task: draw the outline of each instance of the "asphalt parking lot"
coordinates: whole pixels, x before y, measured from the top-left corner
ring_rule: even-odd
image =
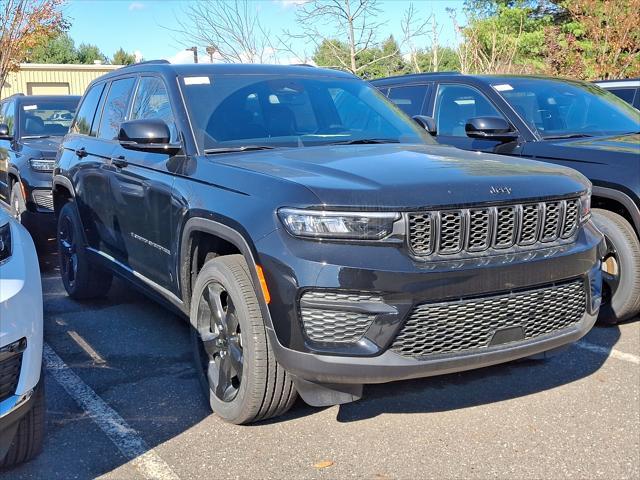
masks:
[[[299,400],[286,417],[243,428],[226,424],[210,413],[192,367],[188,324],[123,283],[116,281],[107,299],[79,304],[66,297],[55,267],[55,257],[47,253],[42,261],[45,312],[47,431],[43,454],[31,462],[2,475],[2,479],[167,478],[366,478],[375,479],[446,478],[640,478],[640,321],[636,319],[616,327],[596,328],[577,346],[546,362],[525,361],[453,375],[367,387],[364,400],[351,404],[321,409],[308,407]]]

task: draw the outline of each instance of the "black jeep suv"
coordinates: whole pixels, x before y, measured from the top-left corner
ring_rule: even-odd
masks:
[[[593,184],[592,198],[594,221],[606,238],[608,248],[603,262],[604,276],[603,305],[600,311],[601,320],[612,323],[630,318],[640,313],[640,112],[612,94],[590,83],[543,77],[492,75],[464,75],[453,73],[409,75],[378,80],[371,82],[408,115],[415,116],[442,143],[464,149],[518,156],[555,163],[574,168],[589,178]]]
[[[53,165],[59,144],[71,125],[80,96],[35,96],[15,95],[0,102],[0,199],[9,206],[13,216],[27,227],[37,240],[55,236],[55,221],[51,189]]]
[[[54,174],[54,194],[62,277],[66,290],[76,300],[106,293],[114,272],[190,317],[196,363],[212,409],[229,422],[245,423],[281,414],[292,405],[297,392],[311,405],[330,405],[359,399],[363,385],[471,369],[555,350],[581,337],[593,326],[600,302],[600,251],[604,238],[589,220],[590,183],[581,174],[566,168],[490,155],[480,164],[476,154],[434,144],[426,132],[389,103],[376,89],[348,74],[317,68],[243,65],[171,65],[155,62],[119,69],[89,86],[58,158]]]

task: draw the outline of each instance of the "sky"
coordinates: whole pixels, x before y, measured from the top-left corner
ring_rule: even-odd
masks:
[[[64,12],[71,24],[69,34],[77,44],[88,43],[97,45],[104,54],[111,57],[115,51],[121,47],[128,52],[138,52],[145,60],[165,58],[177,63],[187,63],[192,61],[192,53],[185,50],[176,34],[168,30],[192,0],[69,0]],[[254,0],[255,8],[265,28],[274,34],[278,34],[284,29],[295,31],[298,27],[295,22],[296,7],[305,0]],[[422,15],[427,16],[433,12],[438,23],[441,27],[440,41],[442,45],[455,45],[455,33],[446,9],[451,8],[461,11],[463,0],[413,0],[414,8]],[[404,13],[411,2],[403,0],[384,0],[379,2],[381,13],[378,19],[387,22],[378,33],[380,39],[390,34],[400,37],[402,33],[400,25]],[[200,57],[206,57],[205,52],[200,52]],[[311,53],[311,47],[306,47],[307,53]]]

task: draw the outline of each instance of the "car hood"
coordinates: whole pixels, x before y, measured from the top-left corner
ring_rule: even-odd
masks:
[[[62,141],[63,137],[48,137],[50,138],[34,139],[21,139],[21,143],[31,149],[39,151],[46,157],[55,157],[57,151]]]
[[[375,145],[354,145],[296,148],[209,157],[212,161],[281,178],[304,185],[316,195],[322,204],[329,206],[385,207],[401,209],[406,208],[461,205],[474,203],[510,201],[558,196],[584,191],[590,185],[587,179],[576,171],[563,167],[509,157],[465,151],[448,146],[379,144]]]

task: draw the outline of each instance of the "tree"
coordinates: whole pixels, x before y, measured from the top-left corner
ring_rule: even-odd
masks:
[[[3,0],[0,10],[0,92],[10,72],[17,70],[20,62],[24,61],[29,51],[45,39],[55,36],[68,28],[61,11],[63,0]]]
[[[114,53],[113,58],[111,63],[115,65],[130,65],[136,62],[135,54],[125,52],[121,47]]]
[[[175,27],[166,28],[178,35],[178,41],[186,47],[196,46],[209,51],[211,56],[230,63],[264,63],[268,61],[274,61],[276,50],[271,40],[270,32],[264,28],[257,13],[255,4],[247,0],[222,1],[214,0],[204,0],[188,4],[175,19]]]
[[[312,0],[299,6],[296,11],[296,20],[303,32],[296,34],[285,32],[289,40],[298,41],[302,40],[316,47],[314,59],[322,58],[324,66],[337,67],[368,78],[376,71],[375,65],[387,61],[396,62],[401,53],[401,46],[394,39],[392,43],[388,39],[381,43],[377,39],[377,33],[385,23],[377,20],[379,10],[376,0]],[[406,33],[403,43],[407,41]]]
[[[77,50],[77,57],[78,63],[85,64],[93,64],[97,62],[102,63],[107,63],[107,58],[100,50],[96,45],[81,43]]]
[[[75,48],[74,41],[69,37],[67,33],[63,32],[58,35],[46,39],[42,42],[34,47],[25,59],[29,63],[73,64],[78,63],[78,54]]]

